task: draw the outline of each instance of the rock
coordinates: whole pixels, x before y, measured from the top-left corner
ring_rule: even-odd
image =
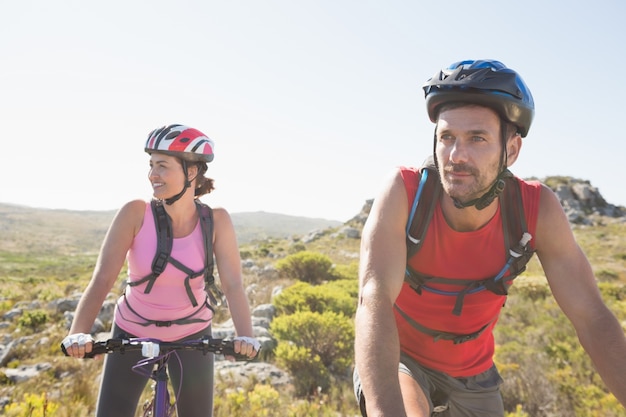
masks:
[[[3,317],[4,320],[11,320],[17,317],[22,315],[23,312],[22,309],[18,308],[13,308],[4,314]]]
[[[276,313],[276,309],[274,305],[270,304],[263,304],[256,307],[252,310],[252,317],[257,317],[269,319],[271,321]]]
[[[215,362],[215,369],[216,379],[227,380],[231,380],[235,381],[237,385],[242,386],[251,378],[263,383],[268,383],[274,387],[279,387],[287,385],[292,382],[291,375],[272,364],[261,362],[233,362],[226,360],[220,360]]]
[[[29,379],[38,375],[38,374],[51,368],[53,366],[47,362],[29,366],[25,365],[14,369],[10,368],[4,370],[5,375],[14,383],[18,383],[23,382]]]

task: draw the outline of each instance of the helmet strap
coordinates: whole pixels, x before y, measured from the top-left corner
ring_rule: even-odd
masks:
[[[171,205],[180,199],[191,185],[191,183],[188,178],[188,172],[186,160],[182,159],[181,158],[183,172],[184,174],[185,179],[185,183],[182,190],[179,193],[172,197],[165,199],[164,200],[167,205]]]
[[[468,207],[473,206],[478,210],[481,210],[489,206],[501,193],[504,190],[505,186],[504,176],[506,171],[504,171],[499,174],[491,188],[484,194],[480,197],[464,203],[457,199],[453,197],[452,199],[455,207],[460,209]]]

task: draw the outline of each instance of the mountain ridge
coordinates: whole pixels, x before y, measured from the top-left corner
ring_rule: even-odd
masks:
[[[65,236],[70,235],[81,238],[72,250],[97,250],[117,210],[79,210],[38,208],[22,205],[0,202],[0,232],[3,236],[0,242],[0,249],[9,250],[17,245],[21,247],[28,246],[43,249],[49,239],[63,240]],[[239,243],[243,243],[271,238],[285,238],[295,235],[303,235],[316,230],[337,227],[344,223],[339,221],[317,218],[312,218],[260,211],[253,212],[230,213]],[[71,246],[71,242],[66,243]]]
[[[46,252],[50,239],[54,239],[58,247],[74,252],[97,251],[116,211],[112,210],[103,211],[35,208],[27,206],[0,202],[0,250],[14,250],[30,248]],[[360,212],[346,222],[341,221],[297,216],[263,211],[233,212],[231,216],[239,244],[270,239],[282,239],[306,235],[317,231],[344,225],[360,229],[367,218],[374,199],[365,200]],[[626,208],[608,203],[596,187],[592,186],[589,181],[568,177],[555,176],[542,179],[528,178],[532,180],[539,180],[554,191],[572,225],[590,225],[612,221],[626,222]]]

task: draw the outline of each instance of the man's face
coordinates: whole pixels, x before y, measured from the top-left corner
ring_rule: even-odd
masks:
[[[479,197],[489,190],[499,173],[501,150],[501,142],[500,119],[496,112],[488,108],[479,106],[465,106],[441,111],[437,122],[435,151],[439,165],[440,175],[444,190],[448,195],[463,202],[467,202]]]

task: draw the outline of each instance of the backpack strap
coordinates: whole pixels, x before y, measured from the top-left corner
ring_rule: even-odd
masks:
[[[205,254],[205,268],[204,272],[205,288],[211,304],[215,306],[227,305],[226,299],[222,291],[217,285],[215,281],[214,272],[213,239],[214,226],[213,211],[209,206],[196,200],[196,206],[199,213],[200,221],[204,240]]]
[[[170,257],[173,243],[173,235],[171,221],[164,208],[161,200],[152,200],[151,203],[157,236],[157,250],[152,263],[152,269],[153,273],[157,278],[164,270]]]
[[[153,286],[157,278],[165,269],[170,258],[173,242],[173,235],[171,222],[160,200],[152,200],[151,205],[157,238],[157,248],[153,260],[150,274],[137,281],[129,281],[128,285],[135,287],[148,281],[143,293],[150,293]]]
[[[495,320],[495,318],[490,321],[475,332],[467,334],[458,334],[436,330],[423,326],[411,318],[408,314],[403,311],[394,303],[394,309],[414,328],[433,337],[434,342],[441,340],[448,340],[456,344],[464,343],[478,338]]]
[[[203,236],[205,252],[205,283],[208,285],[212,285],[215,280],[213,274],[214,267],[213,252],[213,243],[212,245],[214,228],[213,217],[213,211],[209,206],[198,201],[196,201],[196,205],[199,215],[202,232]]]
[[[442,189],[440,181],[438,177],[438,172],[434,162],[434,158],[431,156],[424,161],[420,171],[420,180],[415,198],[414,198],[406,230],[407,260],[411,258],[420,248],[427,230]]]
[[[120,309],[118,312],[125,321],[140,325],[144,327],[152,325],[159,327],[169,327],[173,325],[181,325],[197,323],[204,323],[208,321],[200,318],[193,318],[198,314],[206,307],[215,312],[211,305],[206,300],[200,307],[188,315],[178,319],[165,321],[159,320],[154,320],[146,318],[133,309],[127,299],[125,294],[123,294],[124,301],[130,312],[141,319],[142,321],[131,320],[131,319],[125,317]]]
[[[485,287],[489,290],[500,295],[507,295],[508,291],[513,279],[525,271],[526,265],[533,255],[535,251],[529,244],[532,237],[528,231],[520,186],[518,181],[510,171],[506,170],[504,177],[506,181],[506,185],[500,197],[501,213],[505,246],[508,258],[506,263],[498,275],[492,280],[485,282]],[[504,278],[504,274],[509,271],[508,280]]]

